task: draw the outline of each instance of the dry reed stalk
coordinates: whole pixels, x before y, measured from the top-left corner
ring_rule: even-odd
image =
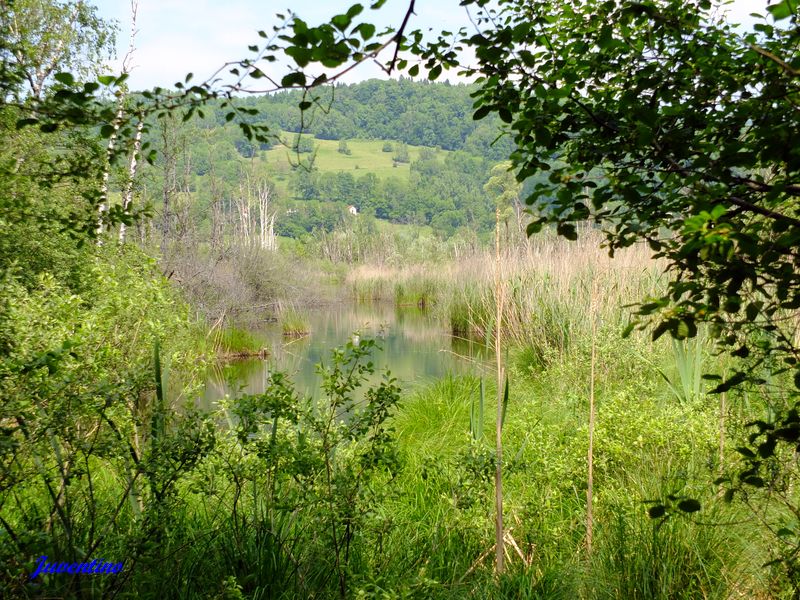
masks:
[[[496,206],[495,259],[495,299],[496,309],[495,332],[495,351],[497,378],[496,446],[495,487],[495,533],[496,571],[499,576],[504,570],[503,500],[502,479],[502,465],[503,377],[502,351],[501,346],[503,322],[504,278],[501,270],[502,266],[500,248],[500,202]]]
[[[593,283],[590,301],[591,340],[590,378],[589,401],[589,427],[588,460],[587,505],[587,535],[586,539],[587,555],[591,559],[593,539],[593,456],[595,421],[595,379],[596,357],[597,309],[598,298],[597,279],[595,278]]]

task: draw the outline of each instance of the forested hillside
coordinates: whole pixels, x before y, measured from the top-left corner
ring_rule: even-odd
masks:
[[[493,205],[483,188],[493,165],[508,157],[511,148],[508,136],[501,136],[500,120],[473,121],[470,116],[474,86],[425,83],[404,79],[383,81],[372,80],[348,86],[338,86],[301,117],[299,91],[249,98],[244,103],[259,112],[251,121],[268,125],[275,134],[271,144],[247,140],[238,125],[226,121],[226,111],[213,103],[204,113],[185,122],[168,118],[155,124],[149,140],[158,153],[155,164],[144,168],[136,186],[141,203],[163,211],[164,199],[173,201],[166,218],[175,220],[171,228],[191,227],[207,237],[223,233],[223,222],[238,219],[236,199],[247,194],[247,182],[261,182],[272,190],[271,201],[278,235],[297,238],[317,230],[332,231],[345,216],[348,205],[362,213],[395,223],[429,225],[446,238],[461,229],[487,233],[493,225]]]
[[[370,80],[351,85],[339,85],[317,93],[319,100],[305,118],[307,131],[320,139],[334,140],[356,138],[398,140],[411,145],[440,147],[447,150],[464,150],[496,160],[506,159],[511,147],[508,141],[491,146],[497,135],[500,122],[498,118],[475,121],[471,118],[473,101],[471,95],[478,88],[473,85],[437,83],[400,78],[399,80]],[[288,91],[277,94],[248,99],[247,105],[259,109],[258,119],[277,125],[281,130],[299,131],[300,119],[297,107],[301,100],[301,91]],[[224,116],[220,115],[217,123],[224,124]]]

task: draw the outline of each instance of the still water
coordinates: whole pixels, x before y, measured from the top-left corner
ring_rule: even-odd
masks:
[[[482,343],[453,337],[446,324],[434,318],[429,312],[413,307],[398,307],[383,305],[339,304],[307,312],[310,334],[299,339],[283,338],[279,324],[269,324],[253,332],[272,353],[267,359],[243,359],[217,365],[209,371],[202,403],[207,408],[212,408],[216,400],[228,395],[263,393],[270,371],[281,370],[290,375],[299,394],[314,397],[320,396],[320,380],[315,364],[330,362],[330,350],[345,343],[356,333],[362,338],[373,337],[382,349],[374,351],[373,360],[376,372],[369,383],[379,384],[384,369],[388,369],[404,391],[452,374],[482,374],[486,369],[487,349]]]

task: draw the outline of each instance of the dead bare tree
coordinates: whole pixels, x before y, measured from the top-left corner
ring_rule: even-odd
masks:
[[[211,199],[210,210],[211,208],[211,238],[210,242],[212,250],[217,254],[221,251],[223,242],[225,225],[224,220],[224,203],[223,192],[220,186],[220,182],[212,165],[209,175]]]
[[[173,114],[169,114],[160,121],[161,126],[160,130],[162,145],[161,153],[164,165],[163,172],[161,228],[161,252],[162,256],[166,254],[169,244],[172,231],[172,222],[173,200],[178,189],[177,178],[177,126]]]
[[[274,229],[276,213],[271,207],[274,196],[274,187],[265,179],[257,179],[248,172],[239,187],[239,193],[234,200],[237,215],[236,240],[239,245],[249,247],[258,247],[264,250],[275,250],[277,246]]]
[[[236,240],[238,244],[246,247],[250,247],[250,233],[252,228],[251,203],[252,194],[248,182],[241,182],[239,190],[239,194],[234,198],[234,202],[238,216],[238,220],[235,235]]]
[[[181,161],[180,175],[176,179],[176,193],[173,208],[174,239],[181,244],[182,250],[196,250],[196,224],[191,211],[194,200],[191,187],[193,157],[188,148],[186,137],[182,136],[179,140],[179,148],[178,157]]]
[[[259,231],[259,240],[261,249],[272,251],[277,248],[276,237],[274,231],[274,225],[276,216],[276,212],[270,210],[271,201],[274,194],[274,188],[267,181],[261,180],[258,185]]]

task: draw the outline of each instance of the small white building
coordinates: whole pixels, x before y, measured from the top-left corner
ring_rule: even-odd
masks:
[[[358,209],[353,205],[348,205],[347,209],[350,214],[355,216],[358,215]]]

